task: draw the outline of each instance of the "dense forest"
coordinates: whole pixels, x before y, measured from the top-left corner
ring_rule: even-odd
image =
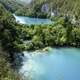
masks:
[[[0,56],[0,80],[21,80],[21,76],[17,74],[18,73],[12,70],[10,62],[12,60],[15,52],[21,52],[25,50],[27,50],[29,51],[42,49],[49,46],[52,47],[80,47],[80,25],[79,21],[80,17],[80,0],[46,0],[47,1],[41,0],[35,0],[29,4],[22,5],[24,4],[20,3],[19,3],[15,0],[0,0]],[[43,18],[47,17],[55,21],[55,23],[54,24],[50,24],[46,25],[47,24],[41,25],[24,25],[17,23],[13,15],[12,14],[14,13],[18,15],[30,16],[35,17],[37,16]],[[50,12],[51,7],[53,11],[56,10],[59,12],[59,15],[54,17],[50,17],[50,13],[41,12],[41,5],[48,3],[49,7],[49,12]],[[75,22],[73,22],[73,16],[75,16]],[[64,16],[65,15],[67,16]]]
[[[15,51],[15,46],[14,41],[20,41],[18,39],[17,30],[15,24],[15,20],[11,13],[6,10],[2,4],[0,4],[0,80],[20,80],[20,76],[14,71],[11,69],[11,63],[10,65],[11,58],[13,55],[12,56],[14,49]]]

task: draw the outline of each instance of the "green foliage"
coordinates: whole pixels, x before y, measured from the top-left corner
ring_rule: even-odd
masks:
[[[0,80],[22,80],[21,76],[18,74],[17,73],[17,72],[12,69],[11,66],[11,65],[8,60],[8,54],[5,50],[4,52],[3,50],[0,42]]]
[[[74,28],[72,31],[72,37],[73,41],[72,45],[76,46],[74,45],[80,46],[80,27],[76,27],[78,28]]]
[[[5,48],[6,49],[10,51],[17,51],[30,50],[42,48],[48,46],[78,46],[80,45],[79,40],[80,42],[79,35],[80,37],[79,32],[80,31],[74,31],[78,29],[76,28],[80,28],[76,25],[71,23],[70,19],[67,17],[63,18],[65,17],[54,17],[55,23],[50,25],[33,25],[29,26],[25,25],[20,25],[15,23],[15,20],[13,16],[3,8],[2,7],[1,10],[3,9],[4,11],[4,13],[0,14],[4,16],[1,16],[1,20],[2,24],[0,25],[4,28],[3,29],[0,33],[1,33],[1,36],[2,44]],[[76,36],[76,37],[73,36],[77,35]],[[26,43],[23,42],[26,41]],[[42,2],[41,3],[42,5]],[[4,14],[5,13],[7,14]],[[74,44],[76,45],[73,45]]]
[[[27,40],[31,42],[30,46],[31,44],[33,45],[32,48],[30,47],[30,49],[37,49],[43,48],[47,46],[52,46],[50,47],[56,46],[60,47],[61,46],[67,46],[80,47],[80,26],[79,28],[76,24],[76,26],[69,21],[69,19],[66,21],[64,18],[60,17],[62,18],[58,18],[54,24],[46,25],[32,25],[29,27],[25,26],[25,30],[24,29],[24,28],[22,29],[23,33],[24,31],[27,33],[25,34],[29,36],[25,38],[27,39],[24,41],[28,41]],[[29,44],[27,45],[29,46]],[[29,49],[29,47],[27,48]]]
[[[5,7],[6,9],[12,12],[14,12],[19,9],[23,7],[24,6],[19,3],[15,1],[17,0],[0,0],[0,4],[1,2]]]
[[[58,10],[60,14],[64,14],[62,15],[66,14],[70,14],[71,16],[71,14],[76,15],[79,17],[80,17],[80,7],[79,9],[80,5],[79,2],[80,4],[80,0],[45,0],[47,1],[41,0],[35,0],[33,1],[38,3],[39,2],[45,3],[44,2],[49,4],[49,7],[52,8],[53,12],[54,10]],[[35,3],[34,2],[34,4],[35,4]]]
[[[4,53],[0,53],[0,76],[0,80],[21,80],[20,76],[15,72],[11,69],[10,64],[6,61],[4,57],[1,56],[1,54],[2,54]],[[6,65],[6,66],[5,67],[5,65]]]
[[[18,47],[14,47],[17,46],[13,43],[16,41],[16,44],[21,44],[21,42],[19,38],[19,31],[16,27],[16,25],[15,18],[11,15],[13,14],[9,13],[0,3],[0,13],[2,10],[2,13],[0,15],[0,38],[2,45],[4,48],[6,50],[10,52],[18,51],[20,50],[16,48]],[[21,49],[21,48],[20,47],[20,49]]]
[[[14,60],[14,56],[13,58],[15,52],[19,52],[24,50],[25,49],[24,46],[23,41],[22,43],[21,38],[19,34],[21,31],[20,29],[19,31],[19,26],[18,25],[15,21],[15,19],[12,15],[12,14],[7,11],[1,3],[0,5],[0,80],[22,80],[22,76],[17,73],[18,72],[13,70],[15,69],[12,69],[11,63],[8,62],[12,62],[10,61]]]
[[[37,49],[39,49],[43,47],[43,43],[40,36],[37,35],[33,36],[32,41],[33,45],[34,43],[34,48]]]

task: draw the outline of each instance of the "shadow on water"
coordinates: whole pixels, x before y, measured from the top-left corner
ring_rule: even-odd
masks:
[[[23,64],[22,64],[24,56],[22,53],[14,53],[13,59],[11,61],[11,65],[14,70],[18,72],[19,72],[20,69]]]

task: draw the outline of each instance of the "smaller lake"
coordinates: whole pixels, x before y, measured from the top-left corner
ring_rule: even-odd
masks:
[[[16,16],[14,13],[13,15],[15,18],[17,23],[18,22],[22,24],[29,24],[27,25],[35,24],[39,24],[37,25],[42,24],[51,24],[53,22],[49,19],[45,19],[37,18],[33,18],[22,16]]]

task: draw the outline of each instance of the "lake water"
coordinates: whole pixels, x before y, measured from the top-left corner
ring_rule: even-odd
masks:
[[[80,80],[80,49],[76,48],[56,48],[54,49],[50,49],[49,52],[37,52],[39,51],[33,52],[24,52],[23,66],[21,67],[20,72],[21,73],[25,76],[31,76],[32,80]]]
[[[13,14],[16,20],[16,22],[18,22],[22,24],[29,24],[27,25],[36,24],[51,24],[53,22],[49,19],[45,19],[37,18],[33,18],[21,16],[17,16],[14,14]]]

